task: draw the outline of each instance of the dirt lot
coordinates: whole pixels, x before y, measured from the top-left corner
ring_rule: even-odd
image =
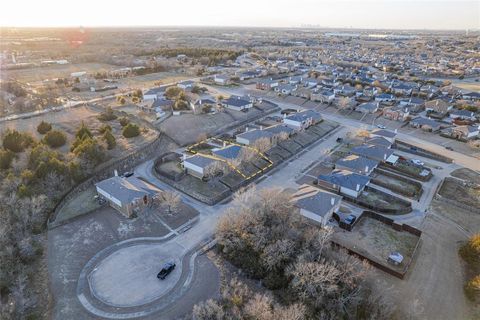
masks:
[[[379,180],[379,181],[386,184],[385,188],[392,190],[393,192],[401,194],[402,193],[395,191],[397,190],[404,191],[406,195],[407,194],[419,194],[420,190],[418,187],[411,183],[397,179],[394,177],[384,175],[378,172],[375,172],[372,177]]]
[[[457,252],[461,243],[467,239],[467,235],[462,232],[456,224],[439,215],[446,210],[457,215],[457,209],[432,206],[432,210],[420,227],[423,232],[420,249],[405,279],[401,280],[378,270],[373,269],[372,282],[379,292],[406,313],[404,318],[415,319],[460,320],[477,319],[471,314],[472,306],[466,301],[463,291],[463,282],[462,265]],[[476,230],[480,229],[480,216],[476,223]]]
[[[399,271],[403,271],[405,267],[410,262],[415,247],[420,238],[407,232],[397,231],[380,221],[367,217],[363,217],[354,227],[352,232],[343,231],[335,234],[334,239],[339,241],[347,247],[351,248],[361,254],[367,256],[380,263],[388,266]],[[399,252],[405,257],[402,265],[396,266],[387,263],[387,258],[393,252]]]
[[[400,209],[404,208],[405,204],[400,201],[400,198],[394,197],[399,201],[391,200],[393,198],[385,196],[382,192],[373,191],[373,189],[368,189],[370,190],[362,192],[358,199],[365,203],[378,208],[389,209]],[[390,213],[393,214],[395,213]]]
[[[474,188],[462,185],[461,183],[454,179],[445,179],[438,193],[443,197],[454,200],[463,204],[474,207],[480,208],[480,189],[474,189]]]
[[[462,169],[457,169],[452,172],[451,176],[464,180],[473,182],[477,184],[480,184],[480,174],[472,170],[464,168],[460,168]]]

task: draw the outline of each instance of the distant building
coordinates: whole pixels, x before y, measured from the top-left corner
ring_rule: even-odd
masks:
[[[245,100],[242,98],[235,97],[231,97],[227,99],[222,101],[221,104],[222,105],[226,108],[231,109],[236,111],[240,111],[247,110],[253,107],[253,103],[251,101]]]
[[[322,121],[322,117],[318,112],[311,110],[303,110],[305,111],[298,112],[284,117],[283,122],[285,124],[293,129],[298,130],[302,130],[307,128],[311,125],[315,124]]]

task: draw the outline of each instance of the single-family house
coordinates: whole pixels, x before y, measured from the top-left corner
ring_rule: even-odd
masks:
[[[183,160],[183,166],[187,174],[189,174],[200,179],[202,179],[206,176],[208,171],[208,167],[214,164],[217,160],[211,157],[206,156],[201,154],[196,154],[189,157],[185,157]]]
[[[465,109],[457,110],[459,109],[452,109],[449,113],[449,118],[454,119],[468,120],[475,121],[476,119],[475,112],[470,111]]]
[[[480,126],[478,125],[460,125],[462,126],[457,126],[450,128],[449,128],[451,136],[457,139],[461,139],[468,140],[476,138],[480,136]]]
[[[226,161],[231,161],[237,159],[241,152],[242,148],[241,146],[235,145],[229,145],[224,147],[212,150],[213,155],[217,157]]]
[[[421,98],[417,97],[408,97],[410,98],[401,99],[399,103],[400,103],[400,106],[405,107],[413,107],[413,111],[417,111],[421,109],[424,106],[425,100]]]
[[[311,89],[302,87],[301,87],[299,88],[298,88],[291,93],[293,96],[300,97],[306,99],[310,99],[311,97],[312,92]]]
[[[444,115],[450,110],[454,107],[450,104],[443,100],[439,99],[429,101],[425,102],[425,110],[428,112],[434,112],[439,114]]]
[[[466,93],[462,95],[463,99],[470,100],[480,100],[480,93],[478,92],[468,92],[470,93]]]
[[[313,101],[325,103],[329,103],[333,101],[335,98],[335,94],[333,91],[327,90],[315,90],[317,91],[313,91],[310,97],[311,100]]]
[[[392,142],[383,137],[375,136],[370,138],[365,141],[365,144],[369,145],[373,145],[382,147],[390,149],[392,145]]]
[[[347,96],[350,97],[354,95],[356,91],[355,88],[349,85],[344,85],[336,87],[334,90],[335,95]]]
[[[163,87],[158,87],[150,89],[143,93],[143,101],[146,101],[158,99],[163,99],[164,97],[165,92],[168,87],[166,86],[161,86]]]
[[[366,175],[370,175],[373,170],[378,166],[379,162],[378,161],[354,154],[350,154],[338,160],[335,164],[335,169],[346,170],[360,174]]]
[[[410,107],[408,106],[404,106],[396,105],[398,106],[387,107],[383,109],[383,117],[390,120],[399,121],[404,121],[409,117],[410,113]]]
[[[398,160],[398,156],[394,155],[394,151],[390,149],[381,146],[373,145],[361,145],[351,149],[351,153],[365,157],[374,160],[381,162],[385,162],[391,164],[395,164]]]
[[[303,82],[303,85],[307,87],[312,88],[318,85],[318,79],[314,78],[304,78],[302,84]]]
[[[359,111],[363,113],[375,113],[379,108],[379,103],[377,102],[366,102],[368,103],[363,103],[359,105],[354,109],[358,111]]]
[[[234,110],[239,111],[247,110],[253,107],[253,103],[250,101],[242,99],[244,98],[231,97],[227,99],[222,101],[221,104],[222,105],[226,108]]]
[[[270,141],[272,141],[274,134],[269,131],[265,130],[253,129],[255,130],[249,130],[242,133],[236,135],[236,142],[245,145],[254,145],[257,140],[266,138]]]
[[[129,177],[121,177],[116,175],[116,176],[103,180],[95,184],[96,190],[99,195],[108,201],[109,205],[117,210],[126,217],[131,217],[135,214],[141,213],[146,207],[152,203],[153,197],[161,191],[161,190],[150,184],[133,176]]]
[[[216,84],[223,85],[228,85],[230,82],[230,77],[227,75],[220,74],[216,74],[215,76],[214,74],[214,79],[213,79]]]
[[[288,116],[284,115],[283,123],[288,126],[296,130],[302,130],[307,128],[312,125],[321,121],[322,119],[321,115],[317,112],[312,110],[305,110],[300,112],[295,113]]]
[[[390,103],[395,101],[396,99],[394,95],[385,93],[380,93],[382,94],[377,94],[375,97],[375,101],[385,103]]]
[[[216,105],[216,103],[214,100],[207,98],[199,99],[198,99],[194,102],[190,102],[190,103],[192,110],[196,111],[199,110],[201,111],[204,107],[209,107],[211,112],[212,111],[213,111]]]
[[[430,131],[435,132],[439,131],[442,127],[441,123],[435,120],[428,118],[420,117],[418,117],[410,121],[410,126],[414,127],[415,128],[422,128],[422,129]]]
[[[289,77],[288,82],[289,84],[293,85],[297,85],[302,83],[303,77],[301,76],[291,76],[293,77]]]
[[[356,173],[346,170],[340,170],[336,169],[327,175],[319,175],[317,179],[319,186],[324,186],[328,188],[333,189],[342,194],[350,197],[357,198],[362,192],[365,188],[370,182],[370,177],[368,176]]]
[[[285,84],[281,84],[274,88],[274,91],[284,95],[290,95],[293,91],[297,90],[297,86],[295,85]]]
[[[333,214],[339,210],[341,204],[342,196],[329,192],[321,190],[318,188],[308,185],[301,185],[293,195],[291,200],[295,207],[299,208],[300,214],[306,218],[311,222],[320,226],[324,227],[331,218],[332,218]]]
[[[381,137],[387,140],[393,144],[395,142],[395,138],[397,134],[396,132],[384,129],[375,129],[370,132],[372,137]]]
[[[268,79],[262,79],[264,80],[259,80],[256,84],[256,88],[262,90],[270,90],[276,88],[279,84],[278,80]]]

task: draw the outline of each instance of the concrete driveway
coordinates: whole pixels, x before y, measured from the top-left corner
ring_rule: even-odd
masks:
[[[88,275],[88,282],[92,293],[96,298],[109,305],[119,307],[130,307],[143,305],[161,297],[174,287],[178,281],[182,272],[182,263],[180,258],[184,253],[184,249],[179,244],[166,242],[165,245],[158,246],[154,246],[146,244],[130,246],[122,248],[103,259],[95,269]],[[175,261],[176,267],[164,280],[160,280],[156,277],[163,264],[169,261]]]

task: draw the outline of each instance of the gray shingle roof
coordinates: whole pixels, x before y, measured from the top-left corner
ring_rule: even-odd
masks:
[[[161,190],[137,178],[132,176],[127,178],[116,176],[107,179],[94,184],[99,188],[109,194],[123,203],[131,203],[134,199],[143,198],[146,194],[151,196],[161,191]]]
[[[192,164],[202,168],[205,168],[211,164],[216,161],[216,160],[197,154],[198,155],[194,155],[184,160],[184,161]]]
[[[351,190],[356,190],[358,185],[361,191],[370,181],[370,177],[352,172],[347,170],[334,170],[328,175],[322,175],[318,176],[318,179],[324,181],[343,187],[347,188]]]
[[[299,187],[298,191],[292,196],[292,201],[296,207],[309,211],[317,215],[323,217],[334,207],[341,201],[343,197],[329,192],[323,191],[317,188],[308,185],[304,185]],[[333,198],[334,204],[332,205],[332,200]]]
[[[389,156],[393,154],[393,150],[384,147],[372,145],[361,145],[363,146],[358,146],[351,149],[351,152],[354,154],[360,155],[371,159],[381,161],[385,161]]]
[[[365,157],[357,155],[352,154],[340,159],[336,162],[337,165],[345,167],[351,169],[351,170],[356,172],[361,171],[363,172],[368,165],[369,170],[378,166],[379,162],[375,160],[369,159]]]

